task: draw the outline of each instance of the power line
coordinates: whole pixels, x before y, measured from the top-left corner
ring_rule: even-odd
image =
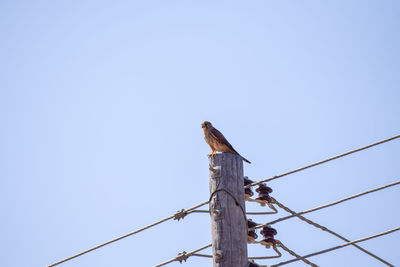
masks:
[[[212,255],[200,254],[196,252],[198,252],[212,246],[212,244],[210,243],[191,252],[187,253],[184,250],[183,252],[178,254],[178,256],[174,258],[160,264],[153,266],[156,267],[160,267],[166,265],[175,261],[179,261],[181,263],[182,261],[186,261],[190,256],[196,256],[209,258],[213,258],[213,256]],[[251,260],[260,259],[267,259],[278,258],[282,256],[282,255],[275,245],[272,247],[277,254],[278,255],[270,256],[253,257],[249,257],[247,258]],[[281,242],[277,240],[277,242],[280,246]],[[308,262],[308,259],[304,261]],[[284,249],[287,250],[286,246]]]
[[[284,217],[268,223],[261,225],[259,225],[251,229],[260,228],[264,226],[269,225],[288,219],[295,217],[300,217],[304,220],[310,223],[319,228],[329,232],[335,235],[344,240],[348,240],[330,230],[325,227],[319,225],[305,218],[301,215],[322,209],[328,207],[341,203],[345,201],[359,197],[367,194],[387,188],[396,185],[400,184],[400,181],[398,181],[393,183],[366,191],[343,199],[321,206],[312,209],[297,213],[291,210],[284,206],[273,198],[272,197],[273,202],[285,210],[292,214],[292,215]],[[209,244],[193,252],[183,254],[186,259],[190,256],[194,256],[197,252],[212,245]],[[393,266],[377,256],[365,250],[360,247],[357,247],[364,252],[376,258],[390,266]],[[174,261],[179,261],[179,259],[182,259],[182,255],[179,255],[173,259],[156,266],[157,267],[165,265]],[[281,247],[294,256],[300,258],[297,254],[285,247],[280,241]],[[309,262],[305,259],[305,263],[315,266],[315,264]],[[202,256],[207,257],[211,257],[207,255],[200,255]]]
[[[317,227],[337,236],[338,237],[344,240],[348,240],[343,237],[332,231],[305,218],[301,215],[315,211],[335,205],[351,199],[357,198],[370,193],[385,189],[389,187],[394,186],[400,184],[400,180],[383,186],[366,191],[343,199],[321,206],[312,209],[297,213],[284,206],[273,198],[272,197],[273,202],[285,210],[292,214],[292,215],[280,218],[271,222],[265,224],[259,225],[251,229],[260,228],[264,226],[269,225],[288,219],[295,217],[301,218],[309,223],[310,223]],[[366,250],[358,246],[355,246],[364,252],[368,254],[381,261],[389,266],[393,266],[377,256]],[[305,257],[301,257],[286,247],[280,242],[282,248],[294,256],[301,260]],[[156,266],[155,267],[161,266],[179,260],[179,255],[171,260]],[[196,252],[212,245],[208,243],[208,245],[197,250],[193,253],[184,254],[186,255],[193,256]],[[305,263],[312,265],[314,263],[309,263],[306,259]],[[354,241],[353,243],[348,245],[353,245]]]
[[[284,217],[269,223],[257,226],[252,229],[258,228],[285,220],[293,217],[297,217],[302,218],[317,227],[333,234],[344,240],[348,240],[330,230],[325,227],[319,225],[301,216],[303,214],[309,213],[317,210],[332,206],[351,199],[370,193],[390,187],[396,185],[400,183],[400,181],[393,183],[358,194],[341,200],[318,207],[303,212],[297,213],[293,212],[291,216]],[[391,137],[366,146],[352,150],[342,154],[317,162],[294,170],[269,178],[247,185],[245,188],[249,188],[256,185],[289,175],[321,164],[346,156],[372,147],[381,144],[400,138],[400,134],[395,136]],[[304,258],[308,257],[306,256],[301,257],[289,249],[280,242],[279,243],[282,248],[288,252],[292,255],[296,257],[296,260],[303,260],[304,262],[313,266],[317,266]],[[393,266],[386,262],[375,255],[357,246],[360,249],[364,252],[374,257],[391,266]],[[162,266],[177,260],[181,259],[178,254],[178,257],[166,262],[159,265],[155,266],[156,267]],[[208,245],[188,254],[185,253],[185,256],[190,254],[195,255],[197,251],[199,251],[212,245],[208,243]],[[210,257],[209,255],[196,254],[199,256]],[[349,242],[352,244],[357,242]]]
[[[252,230],[273,224],[290,218],[297,217],[302,220],[316,227],[334,235],[350,243],[347,245],[352,245],[369,255],[384,263],[389,266],[394,267],[393,265],[389,263],[377,256],[370,252],[355,244],[356,242],[350,242],[349,240],[327,228],[316,223],[308,219],[301,215],[332,206],[343,202],[352,199],[371,193],[377,191],[382,190],[389,187],[400,184],[400,180],[392,183],[357,194],[334,202],[321,206],[312,209],[297,213],[293,211],[276,200],[275,198],[271,197],[271,201],[278,206],[288,212],[292,214],[292,215],[280,218],[271,222],[253,227],[248,230]],[[307,264],[314,266],[316,265],[306,260],[306,256],[301,257],[286,247],[281,242],[277,240],[277,242],[281,247],[292,255],[296,257],[296,260],[301,260]],[[285,264],[293,261],[295,260],[285,262]],[[271,265],[274,266],[280,266],[278,265]]]
[[[321,161],[316,162],[311,164],[291,171],[278,175],[265,179],[255,182],[246,186],[245,187],[245,188],[249,188],[256,185],[266,182],[268,182],[285,176],[316,166],[333,160],[355,153],[372,147],[400,138],[400,134],[395,136],[391,137],[371,144],[366,146],[355,149],[335,156]]]
[[[301,260],[305,263],[309,265],[314,267],[318,267],[319,266],[311,262],[303,257],[300,256],[293,251],[291,250],[282,243],[281,241],[277,240],[277,244],[283,249],[290,254],[296,258],[296,259]]]
[[[190,213],[197,208],[198,208],[209,203],[209,201],[205,201],[191,208],[184,210],[179,211],[173,215],[170,216],[158,221],[144,227],[132,232],[126,234],[111,240],[96,246],[92,248],[88,249],[70,257],[64,259],[48,266],[48,267],[52,267],[58,265],[62,263],[78,257],[107,245],[127,237],[138,233],[145,230],[162,223],[167,221],[171,219],[174,219],[178,220]]]
[[[183,218],[188,214],[194,212],[198,212],[194,210],[210,202],[206,201],[191,208],[184,210],[179,211],[173,215],[151,224],[135,231],[126,234],[91,248],[57,262],[48,266],[48,267],[52,267],[83,255],[87,253],[112,243],[145,230],[162,223],[171,219],[179,220]],[[385,139],[369,145],[356,149],[347,152],[312,164],[275,176],[244,186],[247,188],[282,177],[304,170],[327,162],[333,160],[367,149],[377,145],[381,144],[400,138],[400,135],[397,135],[390,138]],[[335,205],[347,200],[351,199],[373,192],[392,186],[396,185],[400,183],[400,181],[394,183],[359,194],[322,206],[309,210],[287,216],[266,224],[257,226],[254,228],[259,228],[265,225],[276,223],[293,217],[298,217],[303,214],[309,213],[320,209]],[[191,252],[191,255],[196,254]],[[203,211],[197,211],[200,212],[205,212]]]
[[[155,267],[160,267],[166,265],[175,261],[179,261],[181,263],[182,261],[186,261],[190,256],[193,256],[198,252],[212,246],[211,242],[210,244],[206,245],[202,247],[192,251],[188,253],[184,252],[178,254],[178,256],[170,260],[154,266]]]
[[[337,246],[326,249],[316,252],[307,255],[294,259],[283,262],[273,265],[271,265],[271,267],[275,267],[284,265],[300,260],[314,256],[329,252],[338,249],[357,243],[369,240],[378,237],[392,233],[396,231],[400,230],[400,226],[396,228],[392,229],[378,234],[363,238],[350,242],[345,243]]]
[[[288,212],[289,213],[298,217],[299,219],[304,221],[312,225],[337,237],[343,240],[343,241],[350,242],[348,239],[331,230],[326,227],[314,222],[309,219],[308,219],[303,216],[299,215],[295,212],[276,200],[276,199],[271,197],[272,201],[281,208]],[[351,245],[353,246],[365,253],[371,256],[385,264],[389,266],[394,267],[395,266],[391,264],[374,254],[361,247],[354,243]]]
[[[340,200],[327,204],[317,207],[304,211],[291,215],[284,217],[278,219],[265,224],[254,227],[254,229],[263,227],[264,226],[274,224],[294,217],[298,217],[299,215],[303,215],[309,213],[329,207],[361,196],[374,192],[385,189],[389,187],[394,186],[400,184],[400,181],[398,181],[390,184],[369,190]]]
[[[276,255],[270,256],[266,256],[252,257],[248,257],[249,260],[254,260],[265,259],[269,259],[278,258],[282,256],[281,252],[277,249],[276,245],[271,246],[276,253]],[[276,240],[277,242],[278,244],[278,240]]]

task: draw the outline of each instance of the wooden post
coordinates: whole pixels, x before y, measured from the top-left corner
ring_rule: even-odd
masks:
[[[240,156],[228,153],[215,154],[214,157],[209,159],[210,165],[210,192],[211,196],[210,207],[212,234],[213,267],[245,267],[248,261],[247,256],[247,222],[245,216],[244,184],[243,171],[243,162]]]

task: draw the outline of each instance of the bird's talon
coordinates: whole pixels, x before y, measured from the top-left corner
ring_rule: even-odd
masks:
[[[206,155],[210,158],[214,158],[214,157],[216,153],[217,152],[211,152],[213,153]]]

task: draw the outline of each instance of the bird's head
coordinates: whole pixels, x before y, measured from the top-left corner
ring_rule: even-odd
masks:
[[[207,121],[205,121],[201,124],[202,128],[208,128],[213,125],[209,122]]]

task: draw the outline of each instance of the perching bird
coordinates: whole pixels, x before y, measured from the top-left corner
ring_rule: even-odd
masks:
[[[246,159],[239,154],[226,139],[222,133],[215,128],[214,128],[210,122],[206,121],[205,120],[202,124],[204,135],[205,140],[210,147],[211,147],[212,153],[207,156],[209,156],[213,157],[216,153],[217,152],[226,152],[239,155],[244,161],[250,164],[252,163]]]

